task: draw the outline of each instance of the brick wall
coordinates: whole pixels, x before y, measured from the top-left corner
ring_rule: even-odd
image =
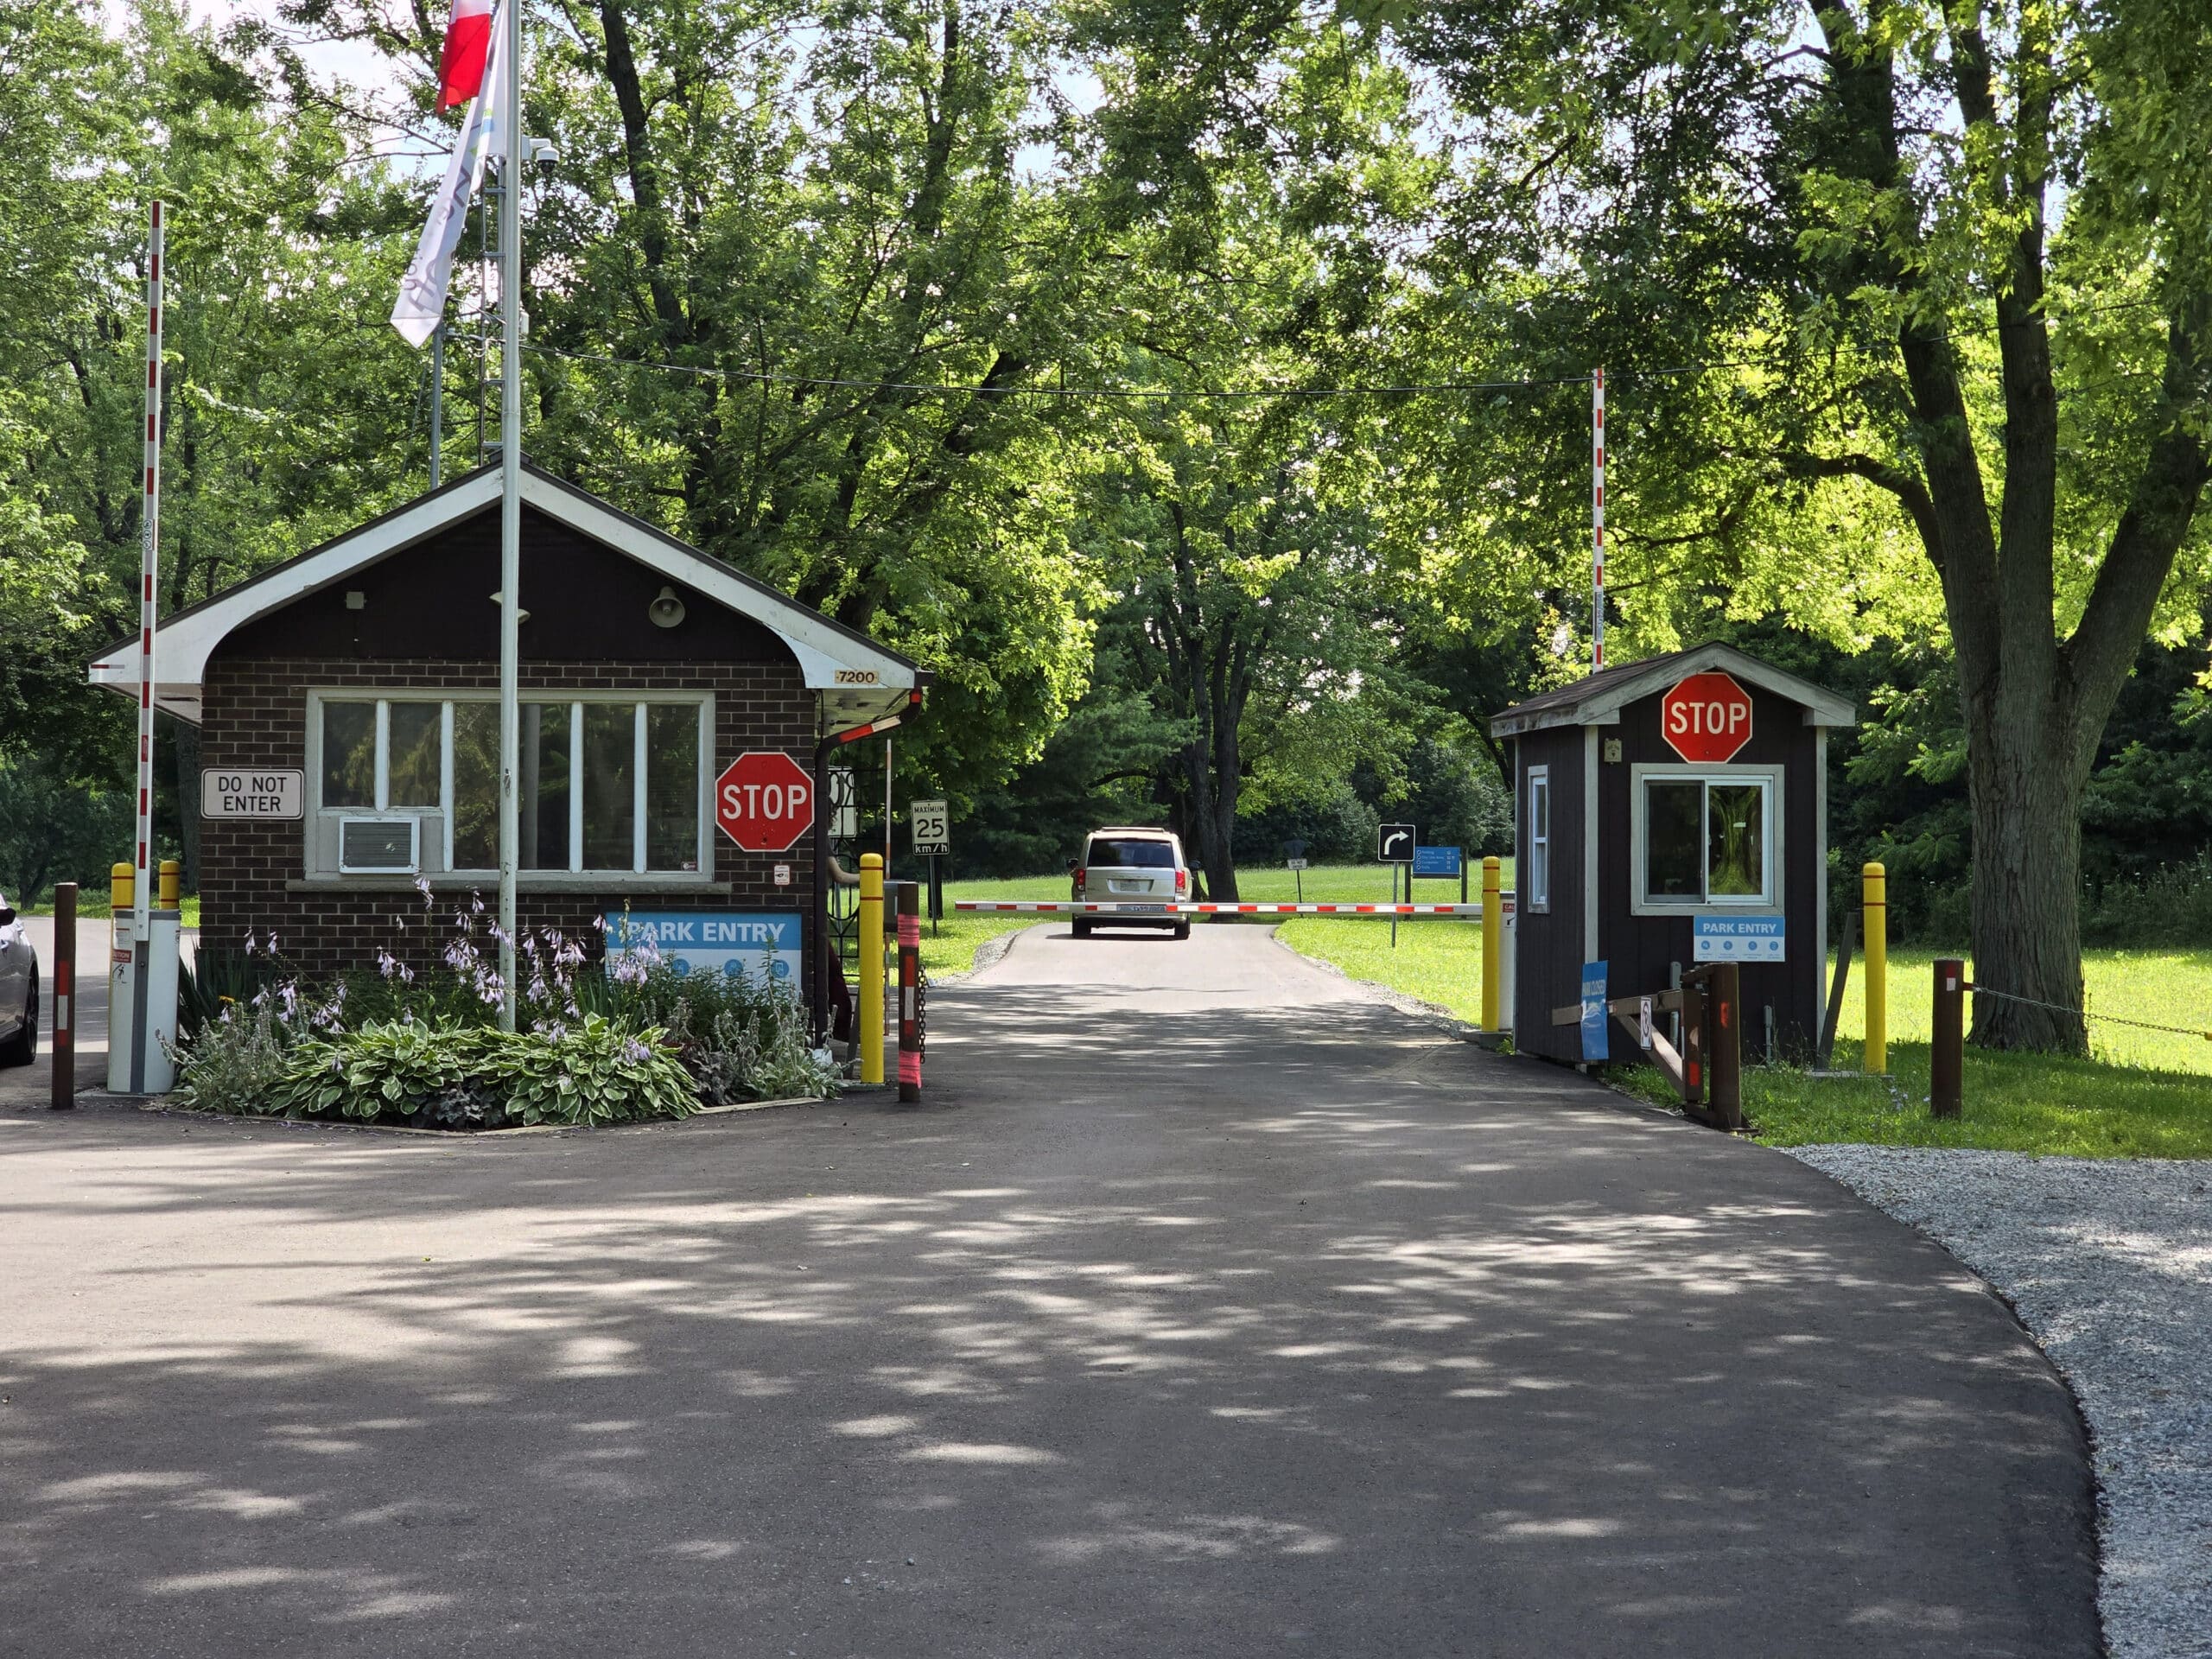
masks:
[[[467,894],[439,880],[436,908],[426,917],[418,893],[329,887],[298,890],[306,873],[302,823],[202,820],[200,851],[201,938],[210,945],[235,945],[248,933],[278,932],[283,954],[313,975],[371,963],[382,948],[420,968],[434,963],[452,935],[451,912]],[[305,768],[309,688],[357,688],[361,690],[497,690],[497,664],[475,662],[218,657],[209,664],[204,681],[200,759],[207,768]],[[781,748],[810,768],[817,701],[789,661],[780,664],[526,663],[521,674],[522,694],[607,690],[639,693],[704,691],[715,696],[715,770],[747,750]],[[628,901],[635,908],[804,910],[806,969],[810,982],[816,957],[810,831],[784,855],[752,855],[718,836],[714,880],[732,884],[728,893],[678,887],[533,893],[524,875],[517,914],[523,929],[553,928],[587,938],[594,958],[600,954],[593,918]],[[772,865],[792,865],[792,886],[773,886]],[[485,886],[486,908],[495,901],[494,883]]]

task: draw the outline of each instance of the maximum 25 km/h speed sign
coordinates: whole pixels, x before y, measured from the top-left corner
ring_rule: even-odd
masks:
[[[1377,860],[1386,863],[1410,863],[1413,860],[1417,839],[1416,826],[1408,823],[1385,823],[1378,826]]]
[[[913,854],[918,856],[949,855],[949,817],[945,800],[910,801],[909,814],[913,842]]]

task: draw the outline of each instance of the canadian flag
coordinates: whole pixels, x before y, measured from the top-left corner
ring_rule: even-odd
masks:
[[[505,143],[505,40],[496,37],[486,64],[480,64],[471,106],[410,265],[404,275],[391,317],[394,327],[417,349],[429,341],[442,320],[448,295],[452,257],[464,231],[468,202],[482,181],[488,157],[504,152]],[[492,16],[486,12],[480,36],[493,37]],[[460,0],[461,8],[474,4],[477,0]]]
[[[493,0],[455,0],[442,54],[440,108],[441,111],[474,99],[482,87],[491,35]]]

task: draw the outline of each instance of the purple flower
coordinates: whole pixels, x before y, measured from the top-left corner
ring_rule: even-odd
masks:
[[[426,911],[431,908],[433,901],[430,885],[427,874],[418,874],[413,885],[423,899],[423,907]]]
[[[632,1038],[625,1043],[622,1052],[623,1058],[631,1064],[640,1065],[650,1062],[652,1052],[649,1046],[636,1038]]]
[[[250,957],[256,953],[257,946],[255,931],[250,927],[245,933],[244,943],[244,953]]]

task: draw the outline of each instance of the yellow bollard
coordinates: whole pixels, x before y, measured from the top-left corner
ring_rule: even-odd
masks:
[[[111,872],[111,908],[112,914],[120,915],[131,911],[135,902],[135,880],[133,866],[126,861],[113,863]]]
[[[857,1015],[859,1027],[861,1083],[880,1084],[885,1081],[883,858],[880,853],[866,853],[861,857],[859,916],[859,998]]]
[[[1487,855],[1483,861],[1482,893],[1482,953],[1480,1007],[1482,1029],[1493,1033],[1501,1030],[1502,951],[1503,948],[1502,861],[1497,855]]]
[[[175,860],[163,860],[158,867],[157,894],[159,908],[175,909],[180,908],[181,880],[181,862]]]
[[[1879,862],[1866,862],[1862,872],[1863,935],[1866,982],[1864,998],[1865,1014],[1864,1071],[1875,1074],[1886,1074],[1886,887],[1885,866]]]

